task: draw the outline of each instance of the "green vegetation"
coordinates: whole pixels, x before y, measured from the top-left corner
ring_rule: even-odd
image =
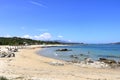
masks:
[[[8,80],[6,77],[0,76],[0,80]]]
[[[23,45],[28,44],[29,45],[42,44],[62,44],[60,42],[54,41],[45,41],[35,40],[23,38],[15,37],[5,38],[7,37],[0,37],[0,45]]]

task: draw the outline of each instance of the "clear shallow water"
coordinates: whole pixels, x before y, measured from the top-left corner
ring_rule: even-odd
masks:
[[[117,61],[120,60],[120,45],[108,44],[90,44],[88,45],[79,45],[67,46],[63,46],[55,47],[45,48],[38,53],[39,54],[43,56],[44,56],[48,57],[62,60],[71,61],[75,59],[80,60],[84,60],[84,58],[92,58],[94,60],[98,60],[100,58],[107,58],[117,60]],[[55,51],[58,49],[62,49],[65,48],[72,50],[73,51]],[[70,57],[72,56],[70,55],[75,56],[77,56],[77,58]]]

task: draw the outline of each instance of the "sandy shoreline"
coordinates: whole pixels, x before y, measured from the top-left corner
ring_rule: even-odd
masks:
[[[71,64],[67,64],[66,62],[53,59],[44,57],[43,56],[39,56],[35,53],[41,49],[39,46],[32,46],[31,48],[21,49],[20,48],[19,52],[15,53],[16,55],[16,57],[10,58],[0,58],[0,76],[5,76],[10,79],[13,80],[120,80],[120,75],[119,77],[120,71],[120,70],[109,69],[105,69],[89,68],[83,68],[79,66],[76,66]],[[65,64],[62,66],[58,66],[50,65],[51,62],[60,62]]]

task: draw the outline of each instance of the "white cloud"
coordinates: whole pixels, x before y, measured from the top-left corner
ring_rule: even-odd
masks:
[[[52,35],[49,33],[44,33],[42,34],[33,36],[29,35],[23,35],[22,38],[26,38],[39,40],[48,40],[52,38]]]
[[[29,1],[31,4],[36,5],[41,7],[48,8],[48,7],[38,2],[33,1]]]
[[[59,35],[58,38],[63,38],[63,36]]]
[[[46,40],[48,40],[52,38],[52,35],[49,33],[42,33],[44,34],[34,36],[35,39]]]
[[[31,40],[32,36],[28,35],[24,35],[23,38],[30,38]]]
[[[2,37],[12,37],[12,36],[8,34],[4,36]]]
[[[68,40],[68,42],[72,42],[72,40]]]

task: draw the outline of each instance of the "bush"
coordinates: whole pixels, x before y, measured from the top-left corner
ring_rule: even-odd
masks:
[[[0,80],[8,80],[6,77],[0,76]]]

